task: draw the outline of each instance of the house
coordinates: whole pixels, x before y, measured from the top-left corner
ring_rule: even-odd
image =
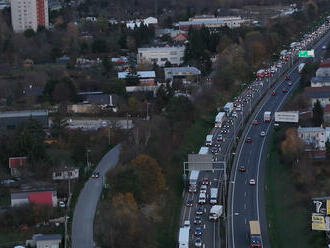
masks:
[[[52,176],[53,180],[68,180],[75,179],[79,178],[79,169],[77,168],[63,168],[61,169],[55,169],[57,170],[53,171]]]
[[[35,234],[34,236],[33,234],[32,240],[27,240],[25,245],[38,248],[59,248],[62,241],[62,235],[58,234]]]
[[[198,69],[194,67],[166,67],[165,69],[164,67],[165,79],[165,80],[169,79],[172,80],[175,78],[182,78],[193,77],[197,78],[201,75],[201,71]]]
[[[160,66],[165,66],[165,65],[167,61],[171,63],[173,65],[178,65],[183,64],[185,47],[183,46],[168,46],[164,47],[154,47],[142,48],[138,48],[138,56],[137,56],[139,64],[147,62],[148,63],[155,63]]]
[[[39,189],[41,190],[36,189],[33,189],[29,190],[24,190],[12,191],[11,194],[11,206],[14,207],[24,204],[35,203],[33,204],[43,205],[47,205],[55,207],[57,206],[57,191],[54,189]]]
[[[319,68],[316,72],[316,77],[330,77],[330,59],[328,59],[324,60],[320,65]]]
[[[156,76],[155,71],[137,71],[137,73],[136,73],[139,80],[139,84],[142,86],[148,85],[146,86],[151,86],[155,84],[155,78]],[[118,72],[118,79],[125,79],[129,77],[129,72]]]
[[[86,102],[89,104],[100,106],[102,110],[108,109],[112,109],[115,112],[119,111],[118,110],[119,100],[119,96],[114,94],[103,94],[99,95],[89,95],[87,98]]]
[[[326,138],[326,130],[322,127],[298,127],[298,134],[299,138],[303,140],[306,146],[305,149],[307,151],[315,150],[324,151],[326,150],[325,146]]]
[[[325,86],[323,87],[306,87],[304,91],[305,96],[311,98],[311,103],[313,107],[316,102],[317,102],[318,99],[321,104],[323,108],[324,107],[328,104],[330,104],[330,86]]]
[[[127,21],[126,23],[126,27],[130,29],[135,29],[136,27],[140,27],[142,23],[143,24],[146,26],[159,24],[158,23],[158,19],[154,17],[149,17],[144,19],[139,19],[131,21]]]
[[[11,172],[11,176],[15,177],[19,177],[21,175],[20,170],[26,168],[27,162],[27,157],[10,157],[9,160],[9,167]]]
[[[0,112],[0,129],[8,130],[9,129],[16,129],[19,125],[28,120],[31,118],[38,121],[41,125],[44,128],[48,128],[49,123],[48,122],[48,110],[44,110],[43,109],[39,110],[32,110],[12,111],[8,111]]]
[[[183,43],[187,41],[188,35],[187,33],[180,33],[176,35],[173,39],[174,41]]]
[[[311,80],[311,87],[319,87],[330,86],[330,77],[313,77]]]

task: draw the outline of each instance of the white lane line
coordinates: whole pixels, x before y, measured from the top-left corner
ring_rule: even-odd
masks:
[[[244,205],[244,209],[248,208],[247,207],[246,202]]]
[[[248,196],[247,195],[247,192],[244,192],[244,197]]]
[[[245,223],[246,225],[247,223],[247,219],[246,217],[244,221]]]

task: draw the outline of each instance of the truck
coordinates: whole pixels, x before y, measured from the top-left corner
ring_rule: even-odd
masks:
[[[305,63],[300,63],[298,67],[298,72],[301,73],[302,73],[303,69],[305,65]]]
[[[210,188],[210,204],[217,204],[218,200],[218,188]]]
[[[270,122],[271,120],[271,112],[269,111],[265,111],[264,114],[264,122]]]
[[[209,148],[208,147],[204,147],[204,146],[200,148],[199,154],[202,155],[208,154],[209,150]]]
[[[261,70],[258,70],[256,74],[257,78],[263,78],[265,75],[265,70],[263,69],[259,69]]]
[[[199,174],[200,171],[196,170],[192,170],[190,173],[189,178],[189,192],[193,192],[191,193],[197,192],[197,185]]]
[[[223,210],[223,206],[221,205],[215,205],[211,207],[209,215],[209,220],[213,220],[216,221],[222,214]]]
[[[232,102],[227,102],[224,107],[224,110],[226,113],[228,117],[230,115],[234,108],[234,103]]]
[[[215,128],[221,128],[222,125],[225,120],[226,116],[226,113],[224,112],[220,112],[216,115],[215,120]]]
[[[178,242],[179,244],[179,248],[189,248],[189,234],[190,228],[188,227],[183,227],[179,229],[179,238]]]
[[[299,121],[299,111],[278,111],[280,112],[275,112],[275,122],[281,122],[294,123],[298,123]]]
[[[260,226],[259,221],[253,220],[254,221],[249,221],[250,231],[250,248],[253,248],[258,247],[258,248],[262,247],[261,243],[261,237]]]
[[[206,138],[206,140],[205,145],[208,146],[212,146],[213,140],[213,135],[209,134],[211,135],[207,135]]]

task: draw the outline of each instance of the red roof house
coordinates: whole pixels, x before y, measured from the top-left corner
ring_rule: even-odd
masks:
[[[46,204],[52,206],[53,204],[52,196],[52,192],[48,191],[49,192],[36,192],[28,193],[28,199],[30,203],[39,204]]]
[[[19,169],[25,168],[27,163],[27,157],[10,157],[9,160],[9,167],[11,171],[11,175],[14,176],[20,176],[20,172]]]

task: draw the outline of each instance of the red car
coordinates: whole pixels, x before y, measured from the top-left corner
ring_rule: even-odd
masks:
[[[246,170],[247,169],[243,166],[240,166],[239,169],[240,172],[245,172]]]
[[[247,143],[251,143],[252,142],[252,138],[251,137],[247,137],[246,141]]]
[[[274,90],[272,93],[272,96],[275,96],[276,94],[276,92]]]
[[[258,125],[260,123],[256,120],[254,120],[253,123],[253,125]]]
[[[282,89],[283,94],[284,93],[287,93],[288,91],[288,90],[284,88],[285,89]]]
[[[290,79],[290,76],[288,75],[286,75],[285,79],[288,80]]]

